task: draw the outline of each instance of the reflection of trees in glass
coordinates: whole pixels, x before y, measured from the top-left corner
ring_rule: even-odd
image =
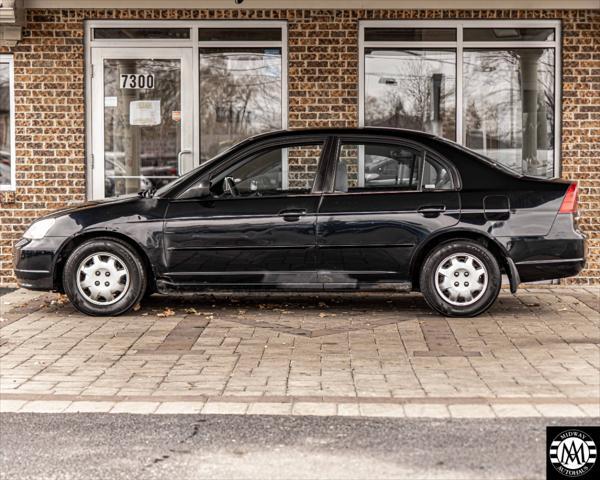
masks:
[[[425,51],[414,51],[404,50],[389,52],[374,52],[366,57],[366,67],[367,83],[365,109],[365,120],[368,125],[399,127],[431,132],[451,139],[455,139],[455,80],[453,72],[455,65],[455,52]]]
[[[201,154],[201,161],[208,159],[240,140],[252,135],[281,128],[281,54],[279,49],[230,49],[200,49],[200,100],[201,128],[200,132]]]
[[[10,69],[8,63],[0,63],[0,185],[9,185],[11,182],[11,136],[10,113]]]
[[[544,176],[552,176],[554,125],[554,54],[552,49],[470,50],[464,52],[464,73],[465,144],[517,169],[529,174]]]
[[[177,155],[180,143],[180,122],[172,119],[172,111],[181,111],[181,66],[179,60],[150,60],[140,59],[122,60],[106,60],[104,69],[105,97],[117,97],[117,107],[105,106],[105,139],[105,194],[109,196],[117,194],[130,193],[153,185],[158,187],[169,181],[169,178],[149,178],[153,177],[177,177]],[[138,100],[160,100],[161,116],[161,124],[154,126],[144,126],[130,125],[130,102]],[[153,89],[120,89],[120,75],[125,73],[152,74],[155,80]],[[141,178],[114,179],[115,176],[132,176]]]

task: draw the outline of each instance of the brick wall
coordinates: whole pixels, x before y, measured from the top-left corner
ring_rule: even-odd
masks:
[[[363,19],[475,19],[480,18],[513,19],[561,19],[563,24],[563,90],[562,163],[563,177],[580,181],[581,225],[588,235],[589,258],[587,270],[567,282],[600,284],[600,11],[566,10],[523,11],[355,10],[172,10],[56,9],[28,11],[23,40],[17,47],[2,50],[14,53],[15,75],[17,189],[14,193],[0,192],[0,284],[13,284],[11,246],[32,219],[52,209],[85,199],[84,126],[84,68],[83,19],[286,19],[289,23],[289,124],[291,128],[311,126],[357,126],[358,120],[358,20]]]

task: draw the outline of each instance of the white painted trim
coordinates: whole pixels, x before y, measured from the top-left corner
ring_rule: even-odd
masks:
[[[0,191],[12,191],[16,190],[16,145],[15,138],[16,134],[15,129],[15,104],[14,81],[14,66],[12,54],[0,54],[0,63],[4,63],[9,65],[9,104],[10,112],[9,117],[10,131],[10,146],[11,150],[10,169],[10,184],[6,185],[0,185]]]
[[[531,9],[595,9],[600,8],[598,0],[448,0],[330,0],[326,1],[318,0],[246,0],[242,5],[236,5],[233,0],[171,0],[130,0],[126,2],[117,0],[104,0],[100,7],[98,0],[24,0],[25,8],[154,8],[158,9],[175,8],[203,9],[259,9],[263,8],[292,9],[304,8],[317,9],[420,9],[433,9],[437,10],[446,9],[518,9],[522,10]]]
[[[554,124],[554,178],[559,177],[561,172],[561,117],[562,95],[561,84],[562,76],[561,63],[562,53],[561,20],[518,20],[509,19],[505,20],[367,20],[359,22],[359,126],[365,126],[364,116],[365,88],[364,54],[365,48],[411,48],[415,49],[424,48],[455,48],[457,53],[456,86],[456,142],[464,145],[463,118],[463,84],[462,65],[464,48],[553,48],[555,53],[555,101]],[[455,42],[445,41],[437,42],[401,41],[397,42],[389,41],[385,42],[365,41],[364,36],[365,28],[390,27],[457,28],[457,38]],[[524,41],[472,42],[463,40],[463,29],[472,27],[493,28],[511,27],[516,28],[554,28],[555,34],[555,41]]]

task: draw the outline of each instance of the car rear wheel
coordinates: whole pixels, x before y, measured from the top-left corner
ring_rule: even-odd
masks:
[[[63,283],[65,291],[71,302],[78,310],[88,315],[101,316],[109,316],[122,314],[138,303],[146,292],[147,278],[143,263],[135,251],[125,243],[111,238],[98,238],[86,241],[74,250],[67,260],[63,273]]]
[[[421,289],[426,301],[431,308],[446,316],[462,316],[469,317],[478,315],[486,311],[495,301],[499,293],[501,285],[501,275],[498,263],[490,251],[477,242],[465,240],[457,240],[442,244],[433,250],[426,258],[421,271],[420,281]]]

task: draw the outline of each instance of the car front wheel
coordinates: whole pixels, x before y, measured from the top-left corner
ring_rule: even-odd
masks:
[[[86,241],[75,249],[68,258],[63,273],[63,283],[65,291],[71,302],[78,310],[86,314],[96,316],[109,316],[122,314],[138,303],[146,292],[147,278],[143,263],[133,249],[124,242],[110,238],[97,238]]]
[[[441,314],[454,317],[459,316],[470,317],[478,315],[486,311],[495,301],[499,293],[501,285],[501,275],[498,263],[490,251],[477,242],[465,240],[457,240],[442,244],[433,250],[426,258],[421,271],[420,280],[421,290],[429,306]]]

